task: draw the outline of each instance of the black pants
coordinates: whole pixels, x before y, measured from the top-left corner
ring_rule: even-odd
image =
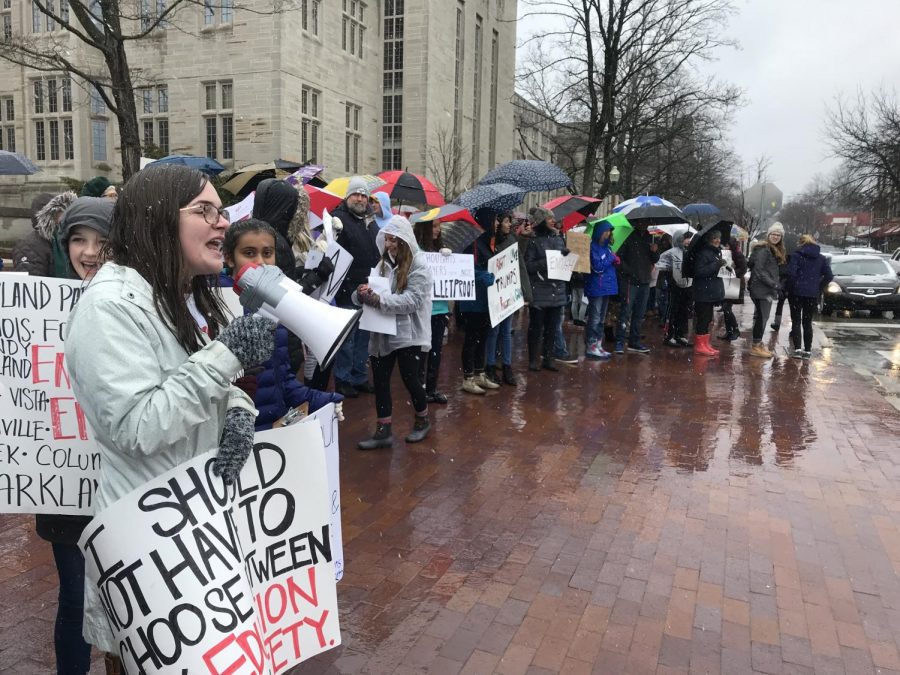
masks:
[[[709,332],[709,327],[712,320],[714,303],[706,302],[695,302],[695,335],[707,335]]]
[[[674,281],[670,281],[668,290],[667,317],[667,329],[666,338],[687,337],[690,311],[692,302],[692,293],[690,287],[684,288],[679,287]]]
[[[752,339],[754,343],[758,343],[762,341],[766,326],[767,321],[771,310],[772,301],[769,299],[753,299],[754,307],[753,328]]]
[[[794,349],[801,349],[801,323],[802,325],[802,337],[803,349],[806,351],[811,351],[813,333],[812,324],[812,318],[816,309],[817,299],[815,298],[795,296],[793,295],[788,298],[792,323],[790,336]]]
[[[427,411],[427,404],[424,386],[419,377],[419,364],[424,355],[420,346],[413,346],[396,350],[382,357],[370,356],[370,361],[373,373],[375,393],[376,413],[379,420],[390,418],[392,413],[392,403],[390,382],[395,363],[399,364],[400,375],[410,395],[415,412],[420,415],[424,415]]]
[[[555,340],[557,327],[559,323],[563,306],[541,308],[530,305],[529,310],[528,345],[529,360],[533,365],[543,356],[547,358],[551,357]]]
[[[780,326],[784,304],[787,297],[783,290],[779,289],[777,302],[775,312],[775,316],[773,322],[774,323]]]
[[[449,314],[437,314],[431,316],[431,350],[420,357],[419,373],[420,379],[423,383],[427,393],[436,392],[437,382],[441,359],[444,334],[449,320]]]
[[[733,304],[733,301],[727,300],[722,303],[724,326],[727,333],[734,333],[738,332],[738,322],[735,316],[732,308]]]
[[[471,377],[477,372],[483,372],[485,365],[485,355],[484,344],[490,325],[489,313],[484,312],[463,312],[461,316],[464,323],[464,340],[462,350],[462,364],[464,377]]]
[[[74,544],[53,543],[52,548],[59,578],[58,605],[54,631],[54,641],[57,664],[57,674],[63,675],[87,673],[90,669],[90,653],[91,649],[82,636],[85,563],[80,549]]]

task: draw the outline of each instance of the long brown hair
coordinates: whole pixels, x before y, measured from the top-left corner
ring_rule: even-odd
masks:
[[[407,286],[409,272],[412,264],[413,256],[412,252],[408,244],[401,237],[396,237],[398,245],[396,258],[394,262],[394,275],[395,285],[394,292],[403,292]],[[390,268],[391,264],[389,254],[386,247],[380,262],[380,272],[384,273]]]
[[[179,344],[190,354],[199,350],[205,342],[203,334],[190,312],[185,294],[190,290],[200,313],[208,323],[209,336],[214,338],[226,323],[223,301],[217,290],[213,290],[210,276],[190,277],[185,267],[179,239],[180,208],[187,206],[206,186],[208,179],[200,172],[185,166],[170,164],[154,164],[134,174],[124,186],[114,208],[107,246],[108,260],[134,269],[151,285],[155,308],[173,332]]]
[[[436,252],[443,248],[441,234],[436,238],[433,237],[433,229],[434,221],[420,221],[413,224],[414,235],[421,250],[428,252]]]
[[[767,246],[779,265],[784,265],[787,261],[787,256],[783,236],[777,245],[772,244],[769,240],[767,235],[765,242]]]

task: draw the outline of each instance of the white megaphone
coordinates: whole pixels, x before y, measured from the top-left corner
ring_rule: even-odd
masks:
[[[301,287],[287,277],[277,266],[250,264],[244,265],[235,277],[235,291],[239,296],[240,304],[246,309],[282,324],[303,341],[316,357],[323,370],[329,366],[343,343],[360,318],[363,311],[338,308],[314,299],[303,293]]]

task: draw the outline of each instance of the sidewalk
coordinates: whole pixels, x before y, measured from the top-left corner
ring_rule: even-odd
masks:
[[[751,360],[747,338],[722,348],[721,359],[696,360],[690,352],[659,347],[658,329],[647,320],[649,355],[625,354],[608,363],[583,362],[558,372],[527,373],[523,353],[515,357],[521,385],[478,397],[459,393],[459,334],[446,346],[441,383],[451,403],[432,407],[433,433],[424,443],[408,446],[401,440],[413,423],[400,379],[395,381],[394,451],[361,453],[354,445],[373,430],[374,402],[370,395],[347,401],[342,426],[342,494],[346,575],[338,587],[344,645],[294,669],[293,673],[848,673],[900,673],[900,415],[859,375],[822,357],[803,362],[787,358],[782,344],[774,361]],[[49,546],[35,537],[31,517],[0,515],[0,673],[51,672],[55,577]],[[514,341],[521,348],[525,327],[518,324]],[[574,348],[582,333],[567,327]]]

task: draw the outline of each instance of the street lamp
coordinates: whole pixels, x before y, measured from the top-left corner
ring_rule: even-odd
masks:
[[[621,174],[615,165],[613,165],[608,175],[610,186],[610,212],[618,205],[617,202],[618,182]]]

